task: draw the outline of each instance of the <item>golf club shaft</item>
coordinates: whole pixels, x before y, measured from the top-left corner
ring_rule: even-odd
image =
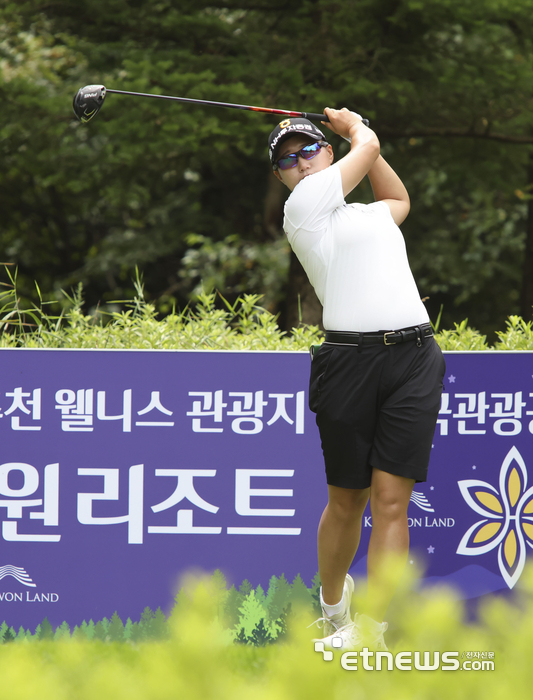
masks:
[[[295,118],[306,118],[310,120],[329,121],[327,115],[323,114],[291,111],[267,108],[220,102],[180,97],[123,91],[110,89],[106,89],[107,93],[164,99],[207,106],[222,107],[273,114]],[[368,126],[368,120],[364,119],[363,122]]]

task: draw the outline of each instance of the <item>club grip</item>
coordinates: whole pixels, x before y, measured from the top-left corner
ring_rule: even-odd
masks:
[[[303,117],[312,121],[314,120],[316,121],[329,122],[329,118],[326,114],[312,113],[307,113],[303,112],[302,115]],[[365,126],[369,126],[370,124],[369,120],[365,118],[362,118],[362,121]]]

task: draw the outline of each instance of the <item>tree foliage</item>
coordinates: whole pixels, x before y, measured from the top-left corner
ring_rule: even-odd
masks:
[[[89,307],[132,296],[131,273],[139,265],[160,311],[186,305],[204,277],[228,297],[245,292],[266,294],[266,304],[289,327],[298,322],[298,294],[304,322],[317,323],[316,310],[311,318],[301,274],[289,255],[281,229],[284,190],[271,175],[266,156],[266,137],[277,121],[266,115],[110,95],[98,117],[86,126],[75,121],[69,104],[80,86],[100,82],[111,88],[318,112],[325,106],[347,106],[369,117],[380,138],[383,153],[404,179],[412,198],[412,213],[403,227],[415,277],[433,318],[442,306],[445,327],[466,316],[485,333],[502,327],[506,315],[519,313],[529,320],[533,299],[533,227],[531,147],[533,139],[530,79],[533,66],[533,0],[473,0],[303,0],[296,5],[282,0],[223,0],[216,5],[199,0],[83,0],[73,1],[7,0],[0,9],[0,158],[0,261],[17,263],[25,295],[31,298],[36,278],[46,299],[58,299],[58,291],[83,282]],[[369,184],[363,183],[353,197],[366,202],[372,198]],[[346,145],[333,138],[334,149],[341,156]]]

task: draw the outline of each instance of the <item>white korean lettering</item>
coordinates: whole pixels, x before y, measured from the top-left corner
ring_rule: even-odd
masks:
[[[289,416],[285,400],[294,398],[294,394],[269,394],[268,397],[276,400],[276,406],[275,411],[272,417],[267,423],[268,426],[274,424],[277,420],[281,418],[291,425],[295,423]],[[296,434],[304,434],[305,395],[305,391],[301,391],[296,394]]]
[[[486,392],[479,392],[478,394],[470,393],[462,393],[454,395],[457,398],[465,398],[468,402],[459,403],[458,409],[458,413],[453,414],[454,418],[461,418],[458,422],[458,430],[459,434],[469,435],[480,434],[486,434],[486,429],[472,429],[466,427],[467,420],[475,419],[479,425],[485,424],[486,418],[486,413],[489,406],[486,402]]]
[[[238,434],[256,434],[262,431],[263,427],[262,419],[264,406],[269,402],[263,401],[263,390],[254,392],[229,392],[229,396],[234,397],[241,397],[241,400],[234,400],[232,410],[227,412],[227,415],[235,416],[239,416],[232,421],[232,430]],[[245,427],[250,424],[252,427]]]
[[[140,464],[130,467],[128,477],[128,514],[118,516],[93,516],[93,501],[119,501],[119,470],[106,468],[78,468],[78,475],[91,477],[95,476],[104,477],[103,491],[97,492],[78,492],[78,503],[77,516],[80,523],[86,525],[112,525],[128,522],[128,544],[143,544],[143,502],[144,480],[144,465]]]
[[[293,517],[295,513],[295,509],[251,508],[251,497],[293,497],[293,489],[251,489],[251,478],[256,477],[274,478],[279,477],[290,477],[294,476],[294,470],[246,469],[236,469],[235,511],[241,516]],[[301,528],[295,527],[269,527],[233,526],[227,528],[227,534],[232,535],[271,535],[296,536],[301,534]]]
[[[216,470],[186,469],[155,469],[156,476],[171,477],[177,477],[177,484],[173,493],[165,500],[151,507],[152,511],[156,513],[172,508],[185,500],[200,509],[214,514],[218,513],[219,507],[206,502],[197,492],[193,481],[195,477],[216,477]],[[220,534],[223,528],[210,526],[209,527],[193,525],[193,509],[178,509],[176,526],[148,526],[148,533],[171,534]]]
[[[167,416],[172,416],[173,412],[167,409],[162,405],[159,391],[152,391],[150,402],[147,407],[137,412],[139,416],[145,415],[153,410],[158,411]],[[156,427],[173,427],[175,422],[168,421],[136,421],[135,426]]]
[[[41,388],[35,389],[31,392],[23,392],[22,387],[16,387],[13,392],[6,392],[5,396],[13,399],[11,406],[3,414],[7,416],[13,414],[16,410],[28,416],[31,415],[32,421],[37,421],[41,419]],[[42,426],[36,426],[20,425],[20,415],[13,415],[11,419],[11,428],[16,431],[40,431]],[[31,411],[27,408],[27,404],[32,407]]]
[[[0,465],[0,496],[7,497],[0,500],[0,508],[4,507],[7,511],[7,520],[2,521],[2,537],[7,541],[44,542],[57,542],[61,539],[60,535],[20,533],[18,529],[18,520],[23,519],[23,509],[43,506],[43,511],[29,511],[29,519],[42,519],[45,526],[57,526],[59,522],[59,464],[50,464],[45,467],[43,476],[44,488],[43,498],[28,499],[27,497],[35,494],[39,486],[39,472],[34,466],[24,463],[12,462]],[[20,472],[23,478],[22,485],[18,488],[9,487],[9,475],[14,472]]]
[[[497,393],[491,394],[491,398],[499,398],[504,400],[496,403],[494,411],[488,415],[499,419],[494,422],[494,432],[498,435],[506,435],[513,436],[519,434],[522,429],[521,419],[522,417],[522,410],[526,403],[522,401],[522,392],[513,393]]]
[[[223,391],[219,390],[214,392],[189,392],[188,395],[195,397],[202,397],[203,401],[193,401],[193,407],[192,411],[188,411],[186,415],[193,417],[192,424],[193,432],[219,433],[224,431],[222,427],[206,427],[201,421],[208,417],[212,418],[214,423],[221,423],[223,418],[223,409],[227,407],[227,403],[223,403]]]
[[[294,470],[260,469],[236,469],[236,478],[235,507],[237,514],[245,516],[292,516],[296,513],[294,509],[252,508],[250,502],[252,497],[266,496],[277,497],[293,497],[293,489],[255,489],[251,488],[251,479],[259,477],[275,478],[278,477],[292,477],[294,474]]]
[[[89,389],[85,390],[81,389],[76,392],[68,389],[61,389],[56,392],[55,397],[56,404],[55,408],[61,411],[61,426],[63,431],[70,432],[93,432],[93,389]]]
[[[123,391],[123,413],[118,415],[106,415],[106,391],[97,391],[97,416],[98,420],[123,420],[123,432],[131,432],[132,393],[131,388]]]

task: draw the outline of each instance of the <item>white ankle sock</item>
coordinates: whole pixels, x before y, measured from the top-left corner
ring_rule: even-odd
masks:
[[[320,596],[322,608],[327,617],[333,617],[341,614],[344,610],[344,602],[342,597],[340,602],[334,605],[327,604],[323,601],[322,594],[322,589],[320,590]]]

